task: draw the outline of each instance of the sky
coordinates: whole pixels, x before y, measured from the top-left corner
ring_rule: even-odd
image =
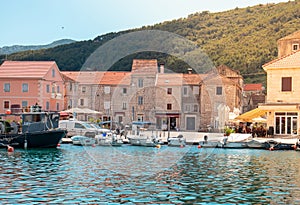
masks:
[[[0,47],[15,45],[41,45],[48,44],[56,40],[64,39],[83,40],[88,40],[93,39],[97,36],[111,32],[116,32],[134,28],[139,28],[143,26],[152,25],[162,22],[186,17],[190,14],[203,11],[218,12],[229,10],[237,7],[242,8],[259,4],[288,2],[284,0],[190,0],[101,0],[0,0],[0,17],[1,21],[0,38]]]

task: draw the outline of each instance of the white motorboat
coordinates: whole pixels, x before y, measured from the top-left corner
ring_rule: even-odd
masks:
[[[72,144],[75,145],[86,146],[90,146],[95,145],[95,139],[93,138],[88,137],[84,136],[76,135],[72,137],[71,136]]]
[[[174,137],[168,138],[168,146],[171,146],[182,147],[186,146],[186,139],[182,136],[184,135],[179,134],[181,135],[179,135],[176,137]]]
[[[122,146],[123,144],[123,142],[121,138],[120,138],[114,133],[109,132],[107,133],[106,134],[105,132],[100,135],[96,135],[95,137],[96,143],[96,145],[103,146]]]
[[[252,134],[244,134],[236,133],[232,133],[228,136],[224,136],[218,143],[218,147],[225,148],[248,148],[247,142],[248,143],[252,138]]]
[[[138,121],[140,122],[133,122],[132,125],[132,130],[128,133],[126,137],[128,138],[129,142],[129,144],[137,146],[156,147],[159,143],[160,145],[160,141],[157,136],[154,132],[152,128],[152,130],[148,130],[148,127],[149,129],[150,125],[154,125],[150,122],[142,122]]]
[[[202,138],[199,142],[199,145],[203,148],[214,148],[218,147],[219,143],[224,137],[225,136],[221,133],[205,133],[203,136],[203,140]]]

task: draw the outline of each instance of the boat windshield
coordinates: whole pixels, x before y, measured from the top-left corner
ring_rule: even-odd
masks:
[[[86,123],[83,123],[83,124],[85,127],[90,129],[93,128],[90,124]]]

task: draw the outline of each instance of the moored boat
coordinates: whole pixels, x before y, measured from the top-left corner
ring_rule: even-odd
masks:
[[[218,147],[225,148],[248,148],[247,142],[252,138],[252,134],[244,134],[236,133],[232,133],[228,136],[224,136],[218,143]]]
[[[290,139],[280,138],[273,138],[275,139],[266,140],[265,144],[265,148],[271,150],[291,150],[295,149],[295,146],[297,142],[297,139],[294,138]]]
[[[168,138],[168,146],[181,147],[187,146],[186,145],[186,139],[182,136],[184,135],[179,134],[181,135],[179,135],[176,137],[172,137]]]
[[[129,142],[129,144],[136,146],[155,147],[159,144],[161,144],[161,143],[157,135],[156,136],[152,128],[152,130],[148,130],[148,128],[152,125],[154,125],[150,122],[133,122],[132,125],[132,130],[128,133],[126,137],[128,138]]]
[[[62,138],[66,135],[67,131],[63,129],[58,128],[59,117],[59,113],[55,112],[46,112],[42,111],[40,106],[32,106],[29,112],[24,112],[20,110],[20,112],[14,113],[9,112],[5,114],[1,114],[0,127],[1,131],[0,138],[0,145],[3,147],[11,146],[17,148],[56,148]]]
[[[95,145],[95,139],[93,138],[88,137],[84,136],[76,135],[77,136],[73,136],[71,137],[72,143],[73,145],[86,146],[90,146]]]
[[[115,133],[109,132],[107,133],[103,133],[100,135],[96,135],[95,138],[96,145],[103,146],[122,146],[123,144],[123,143],[122,139],[118,137]]]
[[[257,149],[264,149],[266,148],[266,144],[264,143],[266,143],[266,139],[254,138],[253,139],[247,142],[247,146],[250,148]]]

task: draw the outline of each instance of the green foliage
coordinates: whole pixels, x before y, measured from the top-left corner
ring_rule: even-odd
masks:
[[[211,13],[208,11],[192,14],[187,17],[161,23],[151,26],[147,26],[137,29],[124,31],[116,33],[110,33],[99,36],[93,40],[78,42],[49,49],[36,51],[30,51],[13,54],[8,56],[8,60],[55,60],[61,70],[65,71],[70,70],[80,70],[82,65],[88,57],[97,47],[114,38],[121,35],[132,31],[156,29],[175,33],[197,43],[209,56],[216,66],[223,64],[240,71],[245,78],[245,82],[265,82],[265,75],[261,66],[277,57],[277,40],[298,30],[300,23],[300,0],[283,3],[260,5],[244,8],[237,8],[227,11],[215,13]],[[160,62],[164,62],[168,68],[172,68],[175,72],[184,72],[188,66],[184,62],[180,62],[174,57],[163,54],[151,52],[144,52],[131,55],[115,63],[110,70],[131,70],[132,58],[157,58]]]

